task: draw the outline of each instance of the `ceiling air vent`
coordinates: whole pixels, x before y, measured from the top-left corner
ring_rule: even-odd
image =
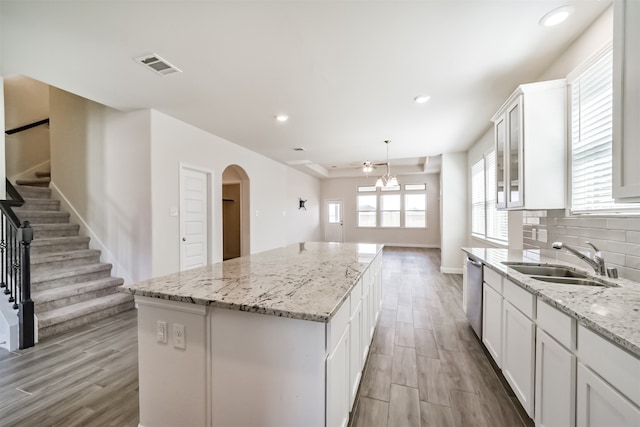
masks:
[[[161,75],[167,75],[175,73],[182,72],[182,71],[167,61],[162,58],[158,55],[154,54],[149,54],[135,59],[142,64],[148,67],[155,72]]]
[[[297,151],[302,152],[300,151],[304,151],[306,150],[302,147],[296,147],[292,149],[294,150],[292,151]]]

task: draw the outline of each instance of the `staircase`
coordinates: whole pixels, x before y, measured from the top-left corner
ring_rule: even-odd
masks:
[[[123,284],[123,279],[111,277],[111,264],[100,263],[100,250],[89,249],[89,238],[79,236],[79,225],[69,223],[69,213],[60,211],[60,201],[51,199],[50,178],[48,173],[40,172],[34,180],[16,180],[16,188],[25,201],[24,205],[13,210],[21,221],[26,220],[30,221],[34,232],[34,239],[31,244],[31,286],[38,326],[38,336],[40,340],[135,307],[132,296],[118,292],[117,287]]]

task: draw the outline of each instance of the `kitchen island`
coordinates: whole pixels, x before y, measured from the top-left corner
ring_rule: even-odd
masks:
[[[381,259],[382,245],[338,243],[301,243],[121,287],[121,291],[133,294],[138,308],[138,334],[140,401],[140,425],[145,427],[178,425],[201,426],[339,426],[347,424],[381,306]]]

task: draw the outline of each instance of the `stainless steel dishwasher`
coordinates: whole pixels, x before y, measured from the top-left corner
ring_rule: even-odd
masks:
[[[466,267],[467,271],[467,287],[466,310],[466,316],[469,323],[479,339],[482,339],[482,322],[483,290],[483,280],[482,263],[467,257],[467,263]]]

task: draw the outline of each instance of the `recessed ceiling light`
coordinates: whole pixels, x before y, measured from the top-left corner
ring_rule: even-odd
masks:
[[[429,101],[430,97],[431,96],[422,95],[414,97],[413,101],[419,104],[423,104]]]
[[[551,27],[559,24],[563,22],[573,13],[574,9],[572,6],[563,6],[553,10],[546,14],[540,19],[539,24],[546,27]]]
[[[275,119],[280,122],[286,122],[289,118],[289,116],[284,114],[279,114],[275,116]]]

